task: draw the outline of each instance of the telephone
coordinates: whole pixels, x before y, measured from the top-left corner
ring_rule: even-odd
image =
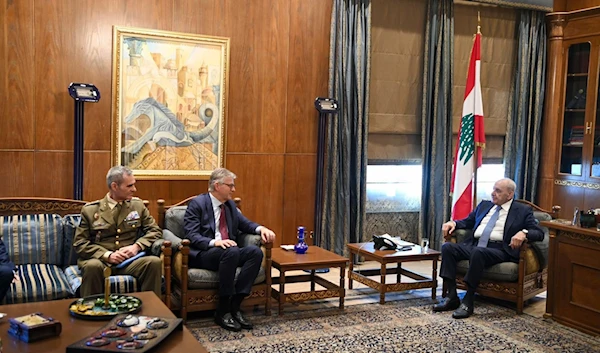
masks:
[[[382,235],[373,235],[374,248],[377,250],[397,250],[404,251],[412,249],[412,245],[406,245],[402,244],[400,238],[394,238],[387,234]]]

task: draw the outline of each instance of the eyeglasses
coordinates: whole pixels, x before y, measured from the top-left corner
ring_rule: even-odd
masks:
[[[223,185],[227,185],[230,189],[235,188],[235,184],[231,183],[232,184],[224,183],[220,183]]]

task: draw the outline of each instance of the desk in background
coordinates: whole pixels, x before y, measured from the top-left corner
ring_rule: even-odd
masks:
[[[584,228],[570,225],[560,220],[540,222],[540,225],[547,227],[550,233],[550,238],[546,316],[566,325],[594,335],[600,335],[600,274],[600,232],[593,228]]]

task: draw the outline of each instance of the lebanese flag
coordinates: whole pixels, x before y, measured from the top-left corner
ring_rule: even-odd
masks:
[[[482,163],[482,150],[485,146],[485,139],[483,117],[483,110],[480,79],[480,51],[481,33],[476,33],[469,63],[461,121],[458,134],[451,186],[452,202],[452,220],[460,220],[466,218],[473,208],[473,176],[477,169]],[[475,168],[474,153],[476,147],[478,151],[477,167]]]

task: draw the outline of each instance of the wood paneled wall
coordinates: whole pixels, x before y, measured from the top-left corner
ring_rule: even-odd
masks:
[[[554,0],[553,7],[553,12],[566,11],[572,11],[599,6],[600,6],[600,0]]]
[[[238,175],[236,196],[242,197],[244,213],[250,218],[271,228],[279,235],[278,243],[294,243],[296,226],[303,225],[312,230],[313,218],[318,115],[313,105],[314,97],[327,95],[331,1],[321,0],[78,0],[2,0],[0,8],[0,130],[0,196],[33,196],[72,197],[74,103],[66,91],[70,82],[93,82],[101,91],[102,99],[98,104],[85,104],[84,200],[100,199],[106,192],[105,175],[111,164],[110,156],[112,55],[112,26],[116,25],[229,37],[231,41],[229,89],[229,104],[226,123],[226,166]],[[162,197],[169,204],[207,190],[207,181],[139,180],[138,196],[151,201],[151,211],[155,214],[155,200]]]

